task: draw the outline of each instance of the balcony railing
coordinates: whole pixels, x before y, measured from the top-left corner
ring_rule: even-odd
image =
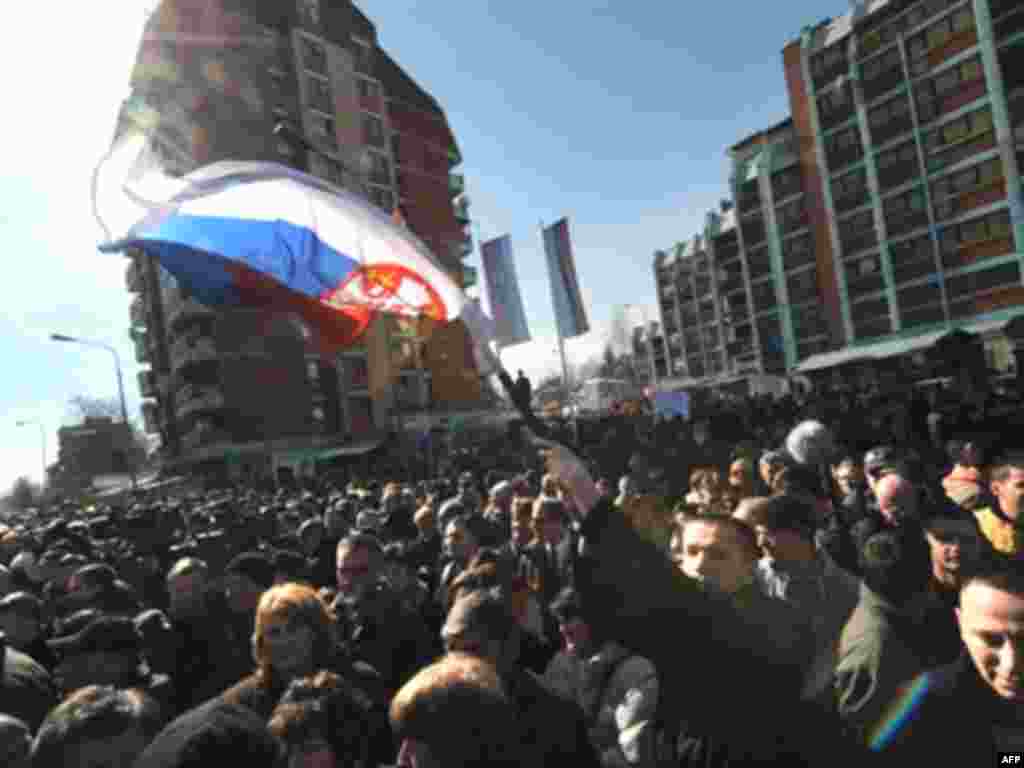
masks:
[[[150,361],[149,337],[148,333],[138,333],[133,340],[134,344],[135,360],[139,363],[146,363]]]
[[[176,415],[178,419],[183,419],[194,412],[216,410],[224,407],[225,399],[222,393],[216,390],[196,391],[188,386],[179,391],[175,399],[176,407]]]
[[[216,347],[212,339],[207,338],[190,345],[186,339],[178,339],[171,348],[171,360],[172,368],[177,369],[188,365],[215,359],[218,357]]]
[[[454,208],[456,219],[462,226],[468,225],[471,221],[469,211],[469,201],[465,198],[461,198],[455,203]]]
[[[144,282],[142,273],[140,259],[137,257],[129,260],[126,272],[126,286],[128,291],[134,293],[141,293],[144,288]]]
[[[1024,7],[1019,6],[1001,18],[996,19],[994,26],[994,35],[997,42],[1001,42],[1012,35],[1024,30]],[[993,18],[995,18],[995,11],[993,11]]]
[[[145,328],[148,324],[148,313],[144,299],[140,295],[132,301],[130,308],[130,318],[132,326],[140,328]]]
[[[465,191],[465,177],[461,174],[449,174],[449,191],[450,195],[455,196],[463,194]]]
[[[208,315],[212,313],[212,308],[193,299],[182,300],[177,291],[172,291],[172,298],[166,303],[165,308],[166,318],[168,326],[173,327],[184,318],[201,315]]]
[[[882,95],[891,91],[901,84],[904,79],[904,75],[902,65],[891,68],[875,78],[863,82],[861,86],[864,100],[865,103],[870,103]]]
[[[155,397],[157,393],[156,377],[154,371],[148,370],[139,371],[137,375],[137,381],[140,394],[143,398],[148,398]]]

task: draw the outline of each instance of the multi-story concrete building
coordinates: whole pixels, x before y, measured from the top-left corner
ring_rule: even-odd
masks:
[[[799,152],[799,167],[810,198],[805,208],[813,238],[814,256],[830,346],[848,349],[810,360],[795,356],[804,370],[855,356],[919,350],[955,325],[978,331],[996,328],[1018,312],[1024,300],[1022,274],[1024,211],[1019,164],[1024,146],[1024,6],[1011,0],[929,0],[876,2],[861,3],[845,16],[808,28],[782,52]],[[869,343],[889,345],[869,350]]]
[[[877,0],[859,3],[845,16],[810,26],[782,54],[792,117],[731,147],[731,190],[736,210],[672,254],[655,254],[655,273],[674,374],[693,379],[717,379],[742,371],[784,373],[824,369],[852,359],[882,359],[924,349],[953,328],[997,335],[1007,321],[1024,310],[1024,199],[1020,174],[1024,159],[1024,6],[1011,0]],[[701,281],[705,260],[715,279]]]
[[[141,127],[151,137],[150,148],[165,166],[181,173],[220,159],[265,160],[288,164],[363,195],[388,212],[398,211],[406,225],[423,240],[457,281],[463,283],[463,259],[471,249],[462,177],[451,172],[462,160],[442,108],[380,47],[374,25],[349,1],[270,4],[241,0],[163,0],[149,19],[132,76],[132,95],[122,108],[117,135]],[[138,377],[148,429],[161,433],[166,454],[191,463],[210,460],[262,471],[278,464],[370,446],[394,426],[396,409],[427,408],[433,399],[452,401],[453,395],[431,386],[430,356],[416,337],[401,339],[393,322],[376,322],[363,345],[326,360],[302,325],[258,308],[211,308],[191,297],[152,257],[131,253],[126,284],[137,295],[131,311],[138,361],[152,364]],[[428,343],[447,353],[446,345],[466,346],[451,332]]]

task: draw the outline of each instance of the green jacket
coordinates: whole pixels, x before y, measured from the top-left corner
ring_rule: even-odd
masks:
[[[840,636],[837,665],[834,683],[839,713],[851,734],[862,743],[867,743],[875,729],[881,725],[889,703],[895,700],[902,687],[923,671],[923,655],[918,652],[919,630],[911,617],[862,584],[859,602]]]

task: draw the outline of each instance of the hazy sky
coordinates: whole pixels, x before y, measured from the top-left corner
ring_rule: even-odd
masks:
[[[654,304],[652,252],[693,234],[727,191],[726,146],[782,118],[788,110],[780,60],[781,47],[805,25],[846,9],[842,2],[729,3],[607,2],[516,3],[505,0],[439,3],[434,0],[363,0],[361,7],[377,24],[381,43],[445,108],[461,147],[476,231],[486,238],[511,233],[527,315],[536,343],[508,350],[505,364],[536,374],[557,364],[552,315],[538,225],[569,215],[580,281],[592,325],[603,330],[618,303]],[[14,3],[5,9],[8,34],[0,51],[6,107],[0,131],[6,159],[0,181],[0,233],[6,248],[0,323],[0,359],[8,361],[0,381],[0,490],[21,474],[40,477],[40,438],[35,428],[16,428],[19,418],[43,423],[50,462],[57,453],[56,431],[67,415],[66,402],[77,393],[103,398],[117,395],[112,360],[106,352],[47,341],[54,331],[116,343],[123,359],[131,416],[138,415],[137,366],[127,332],[129,296],[124,285],[125,260],[95,251],[101,235],[89,209],[90,172],[109,145],[149,2],[106,0],[102,3]],[[600,348],[600,339],[586,338],[570,346],[577,356]]]

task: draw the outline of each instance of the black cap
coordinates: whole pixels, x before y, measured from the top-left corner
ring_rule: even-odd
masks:
[[[226,573],[233,573],[241,575],[261,587],[268,588],[274,583],[274,566],[270,559],[265,555],[259,552],[248,552],[239,555],[230,561],[225,569]]]
[[[50,641],[49,646],[55,650],[67,654],[139,652],[141,644],[140,637],[132,620],[127,618],[101,615],[76,634]]]

